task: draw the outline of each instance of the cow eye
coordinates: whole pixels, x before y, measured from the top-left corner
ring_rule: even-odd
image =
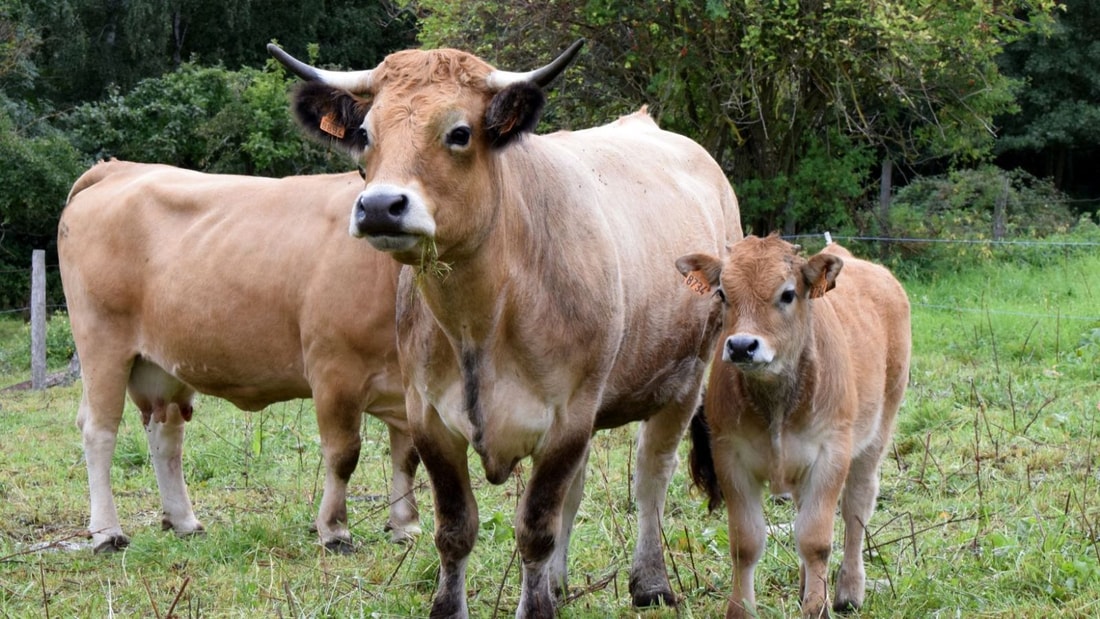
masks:
[[[449,131],[445,139],[447,146],[462,148],[468,145],[472,135],[469,127],[465,126],[458,126]]]
[[[787,289],[782,292],[780,298],[780,303],[784,305],[788,305],[794,301],[796,296],[795,291],[791,289]]]
[[[727,298],[725,293],[722,288],[717,288],[715,293],[723,304],[727,303]]]

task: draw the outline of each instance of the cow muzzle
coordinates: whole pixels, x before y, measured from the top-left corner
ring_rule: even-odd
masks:
[[[378,250],[393,252],[411,250],[422,238],[434,236],[436,227],[422,197],[415,191],[391,185],[375,185],[368,188],[359,195],[352,209],[349,232],[355,238],[365,238]]]
[[[764,339],[752,334],[738,333],[726,338],[723,348],[723,361],[733,363],[739,366],[748,367],[761,366],[771,363],[774,359],[775,353],[771,346]]]

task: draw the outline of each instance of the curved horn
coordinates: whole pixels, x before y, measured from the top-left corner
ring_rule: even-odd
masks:
[[[525,81],[532,82],[541,88],[546,87],[551,82],[566,68],[572,63],[585,41],[583,38],[576,41],[553,61],[543,67],[532,71],[520,73],[496,70],[491,73],[486,79],[486,84],[491,91],[499,91],[512,84]]]
[[[304,80],[320,82],[334,87],[341,88],[353,93],[369,93],[372,85],[372,70],[350,71],[346,72],[332,71],[317,68],[307,64],[293,57],[273,43],[267,43],[267,51],[290,71]]]

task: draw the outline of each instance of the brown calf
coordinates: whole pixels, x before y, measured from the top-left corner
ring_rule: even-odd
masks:
[[[733,561],[733,587],[726,618],[750,617],[754,604],[753,571],[766,543],[761,501],[762,488],[766,482],[774,494],[791,493],[798,510],[794,530],[800,562],[800,589],[803,617],[828,617],[827,567],[832,543],[835,506],[840,498],[845,530],[843,559],[836,586],[835,610],[858,608],[864,599],[865,577],[860,545],[878,493],[878,470],[907,383],[910,351],[909,303],[903,288],[885,268],[855,258],[846,250],[833,244],[807,260],[797,255],[797,248],[774,235],[765,238],[749,237],[733,245],[726,261],[698,253],[679,258],[676,267],[720,291],[726,307],[720,347],[716,353],[704,403],[705,419],[698,412],[693,422],[692,474],[696,484],[707,490],[712,510],[725,499],[728,507],[730,551]]]

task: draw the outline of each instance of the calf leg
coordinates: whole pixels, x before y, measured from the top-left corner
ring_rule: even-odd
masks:
[[[755,616],[754,574],[755,568],[764,551],[766,540],[766,531],[762,503],[762,486],[740,465],[731,449],[718,447],[714,451],[715,467],[728,513],[729,539],[729,549],[732,561],[732,587],[726,614],[726,619],[740,619]]]
[[[828,617],[828,563],[831,552],[836,507],[848,468],[846,462],[836,466],[835,461],[840,459],[836,455],[822,454],[818,460],[819,464],[813,469],[795,498],[798,510],[794,527],[795,538],[800,561],[800,589],[803,618]]]
[[[347,501],[347,490],[349,479],[357,467],[361,445],[360,428],[363,404],[355,398],[329,391],[322,392],[318,391],[314,395],[322,452],[326,469],[321,503],[315,524],[322,544],[330,550],[345,553],[353,551],[352,537],[348,528]]]
[[[556,603],[552,590],[551,575],[553,558],[564,560],[565,549],[573,524],[564,522],[565,515],[575,516],[573,508],[565,509],[567,497],[581,481],[576,480],[586,459],[590,432],[555,437],[548,443],[553,446],[539,455],[533,465],[531,475],[516,514],[515,533],[519,553],[523,561],[521,596],[516,616],[523,618],[550,618],[554,616]],[[561,580],[564,585],[564,567]]]
[[[676,598],[671,589],[664,560],[661,529],[668,486],[678,463],[677,449],[693,413],[695,400],[689,405],[678,405],[666,409],[642,423],[637,451],[637,467],[634,483],[639,509],[638,538],[633,557],[630,580],[630,588],[633,604],[639,607],[659,605],[675,606]]]
[[[412,436],[400,429],[389,425],[389,438],[393,475],[390,493],[390,515],[385,528],[391,535],[391,541],[395,543],[410,541],[420,534],[419,517],[414,491],[415,473],[420,461],[413,444]]]
[[[879,486],[878,473],[880,450],[875,450],[875,454],[866,452],[852,462],[841,501],[841,515],[845,525],[842,563],[838,573],[834,609],[841,612],[857,609],[862,605],[865,592],[865,573],[862,552],[862,544],[865,528],[873,512]]]

